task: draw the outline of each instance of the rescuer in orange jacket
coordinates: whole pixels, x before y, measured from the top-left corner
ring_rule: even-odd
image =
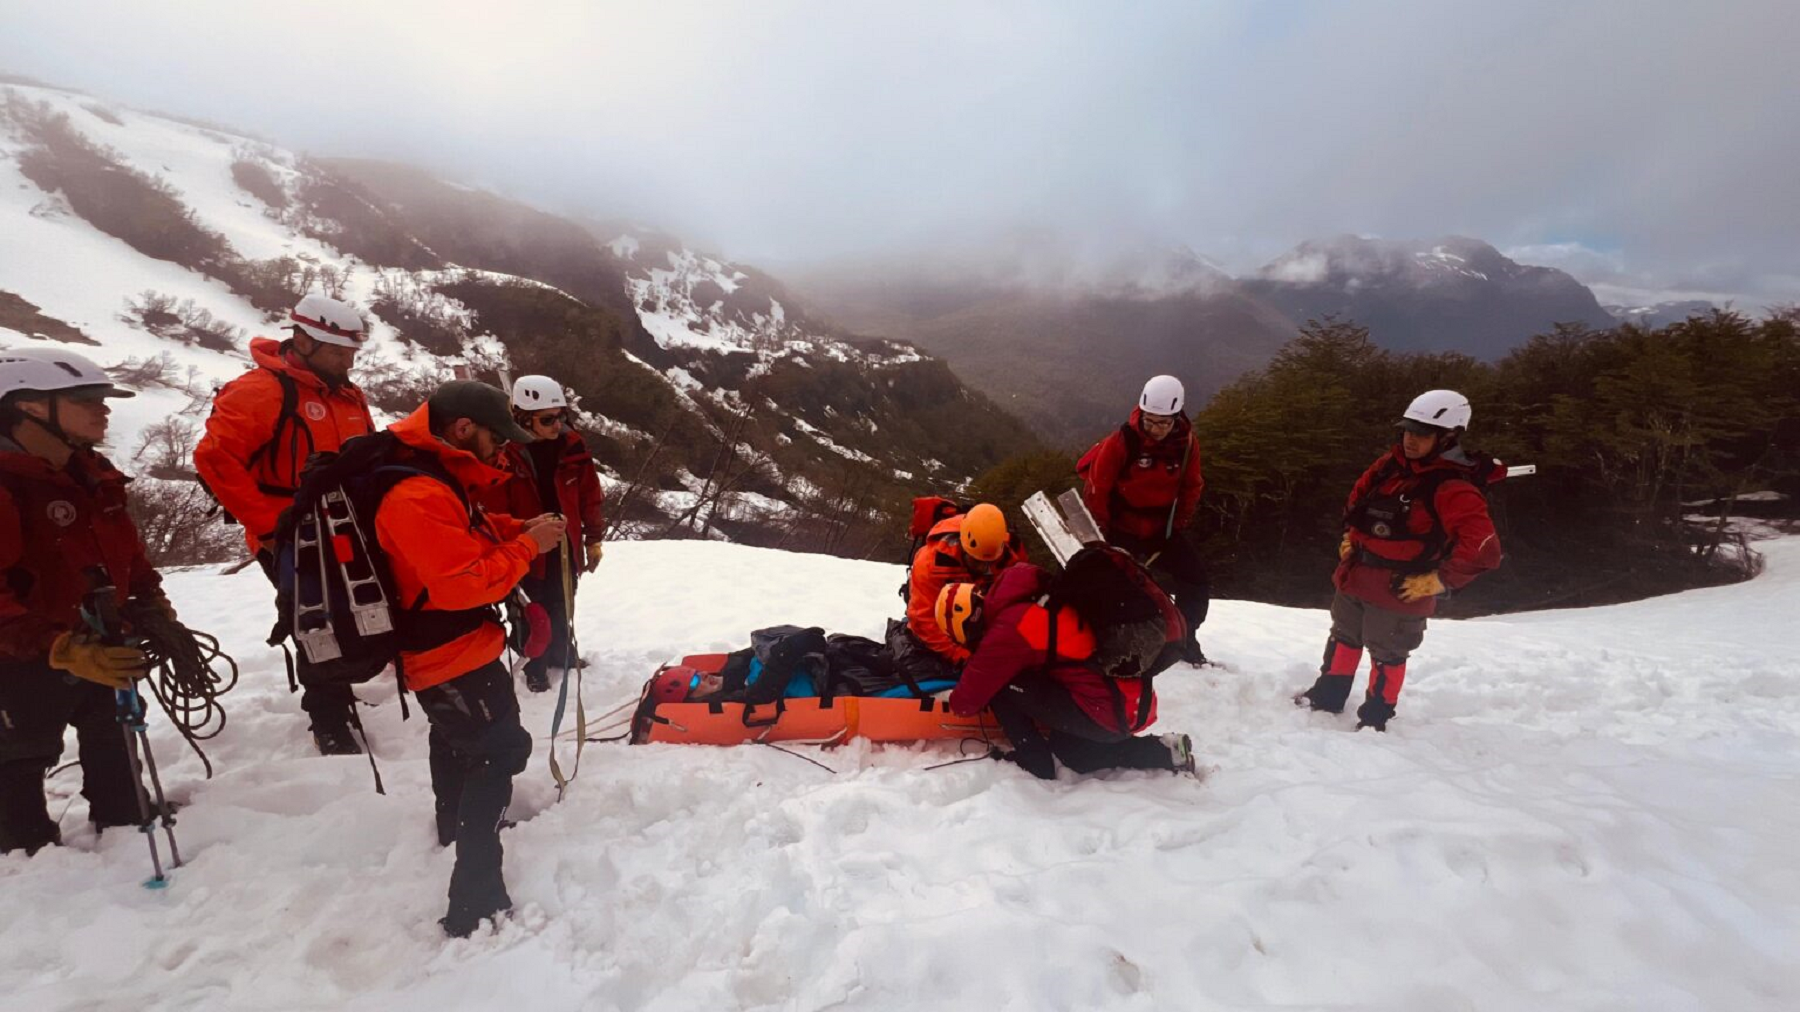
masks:
[[[1337,591],[1331,607],[1332,627],[1319,679],[1294,702],[1337,714],[1345,705],[1366,646],[1373,664],[1366,698],[1358,710],[1359,726],[1383,731],[1394,715],[1410,653],[1421,645],[1428,617],[1435,613],[1438,596],[1464,586],[1501,563],[1503,555],[1484,495],[1485,486],[1504,477],[1505,469],[1494,460],[1466,453],[1459,444],[1472,414],[1468,400],[1456,391],[1434,390],[1416,397],[1402,416],[1402,441],[1368,468],[1355,485],[1346,505],[1346,524],[1333,581]]]
[[[110,412],[105,399],[134,396],[113,386],[109,376],[92,361],[54,347],[0,350],[0,569],[7,577],[0,580],[0,853],[21,850],[28,854],[61,841],[59,826],[47,811],[44,777],[63,752],[66,729],[75,728],[88,817],[96,828],[140,824],[139,789],[117,717],[114,691],[147,674],[147,662],[141,649],[111,643],[88,628],[80,611],[90,596],[111,589],[113,607],[124,609],[135,603],[173,614],[126,506],[126,478],[93,449],[105,439]]]
[[[936,605],[941,588],[951,583],[971,583],[985,590],[1007,566],[1023,559],[1024,553],[1010,536],[1001,510],[984,502],[971,508],[967,513],[948,517],[933,526],[912,559],[907,588],[907,617],[905,623],[893,623],[888,638],[897,665],[916,682],[957,678],[957,671],[970,655],[969,649],[947,635],[936,620]]]
[[[313,293],[300,300],[288,317],[293,336],[283,341],[256,337],[249,346],[256,367],[222,387],[215,397],[204,435],[193,453],[196,472],[230,517],[243,525],[250,550],[273,583],[276,575],[269,539],[283,510],[292,503],[307,458],[314,452],[338,451],[346,440],[373,431],[374,424],[363,394],[349,379],[349,372],[367,334],[362,320],[347,304]],[[351,686],[315,682],[303,654],[296,659],[295,674],[302,687],[301,707],[308,716],[317,749],[326,756],[361,752],[349,726],[354,698]]]
[[[548,512],[561,514],[567,522],[567,544],[582,546],[581,560],[569,560],[570,590],[575,589],[581,573],[595,571],[603,555],[604,495],[593,458],[584,441],[569,425],[570,406],[563,385],[549,377],[532,375],[516,379],[511,394],[513,419],[533,436],[533,441],[508,443],[499,465],[510,476],[479,500],[491,511],[522,517]],[[529,598],[546,610],[550,631],[549,643],[540,655],[523,661],[527,687],[535,693],[548,690],[552,677],[580,660],[572,655],[569,625],[574,601],[565,599],[562,546],[535,561],[521,585]]]
[[[504,880],[499,828],[511,799],[512,777],[525,769],[533,742],[522,726],[510,673],[501,661],[506,633],[495,617],[448,641],[401,651],[400,663],[407,688],[415,694],[430,723],[430,766],[440,844],[457,846],[443,930],[460,938],[511,907]],[[424,601],[423,612],[475,612],[488,609],[509,596],[536,558],[550,551],[564,535],[563,519],[545,514],[523,522],[466,505],[456,491],[434,477],[416,476],[399,481],[382,499],[374,520],[377,540],[388,557],[396,592],[403,602]],[[511,418],[506,395],[495,387],[461,379],[441,385],[426,404],[389,429],[408,449],[434,456],[470,499],[506,479],[497,466],[504,444],[531,438]]]
[[[1209,610],[1210,584],[1204,563],[1185,534],[1204,488],[1198,439],[1184,411],[1185,392],[1178,378],[1164,375],[1149,379],[1127,423],[1098,443],[1076,465],[1083,482],[1083,500],[1108,542],[1132,553],[1160,577],[1188,625],[1182,659],[1195,665],[1207,662],[1196,635]]]

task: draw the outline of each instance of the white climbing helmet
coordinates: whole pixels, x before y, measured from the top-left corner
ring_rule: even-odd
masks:
[[[1409,422],[1422,424],[1434,429],[1450,431],[1466,429],[1472,417],[1472,411],[1467,397],[1455,391],[1442,389],[1428,391],[1416,397],[1405,410],[1400,425],[1405,428]]]
[[[1185,401],[1183,384],[1177,378],[1167,375],[1158,375],[1150,379],[1146,384],[1140,397],[1139,407],[1144,413],[1167,416],[1182,413]]]
[[[520,410],[533,411],[568,407],[565,391],[561,384],[550,377],[539,375],[528,375],[517,378],[512,387],[511,398],[513,407]]]
[[[50,392],[100,388],[106,397],[134,397],[134,392],[114,386],[110,376],[94,362],[80,355],[57,348],[0,349],[0,397],[17,392]]]
[[[312,338],[323,343],[355,349],[360,349],[367,340],[367,331],[361,317],[345,302],[313,292],[303,297],[289,314],[291,323]]]

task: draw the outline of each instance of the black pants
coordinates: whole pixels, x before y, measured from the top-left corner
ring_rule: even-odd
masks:
[[[565,598],[560,567],[560,548],[545,556],[547,567],[547,576],[541,580],[528,575],[520,583],[531,601],[541,604],[547,612],[551,634],[548,646],[538,658],[526,660],[526,672],[533,674],[543,673],[550,668],[572,668],[578,659],[571,651],[569,615],[570,607]]]
[[[315,729],[339,730],[347,734],[350,726],[352,710],[356,701],[352,685],[318,681],[312,677],[312,669],[299,645],[294,643],[292,650],[295,677],[301,687],[301,708],[308,715],[311,727]],[[255,554],[257,562],[273,586],[276,582],[273,554],[266,548]]]
[[[1041,779],[1055,779],[1055,758],[1077,774],[1113,768],[1173,770],[1175,762],[1168,748],[1157,738],[1135,736],[1098,725],[1053,678],[1039,674],[1028,674],[1007,685],[991,702],[991,709],[1014,748],[1014,762]]]
[[[1121,532],[1108,535],[1111,544],[1131,552],[1142,561],[1153,554],[1157,557],[1147,567],[1157,581],[1170,595],[1187,624],[1190,640],[1196,637],[1198,628],[1206,620],[1210,603],[1210,581],[1205,564],[1186,536],[1180,531],[1167,540],[1160,538],[1137,538]]]
[[[440,843],[456,845],[456,860],[449,888],[448,927],[466,934],[481,919],[511,907],[503,877],[503,852],[498,829],[512,797],[512,777],[525,770],[532,748],[532,739],[521,725],[516,694],[507,668],[497,661],[464,675],[415,694],[430,724],[429,761]]]
[[[87,799],[90,820],[103,827],[136,824],[140,818],[139,801],[123,730],[117,719],[114,690],[49,668],[46,662],[0,664],[0,852],[16,849],[32,850],[60,839],[57,824],[48,816],[43,777],[62,755],[65,728],[76,728],[83,783],[81,794]]]

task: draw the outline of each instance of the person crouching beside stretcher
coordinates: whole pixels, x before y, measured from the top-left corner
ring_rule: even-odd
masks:
[[[1071,608],[1051,609],[1040,603],[1048,591],[1049,575],[1038,566],[1023,563],[1007,568],[984,596],[973,584],[953,584],[942,588],[935,613],[941,632],[971,652],[948,702],[953,713],[970,717],[989,707],[1014,748],[1009,758],[1040,779],[1055,779],[1057,759],[1077,774],[1113,768],[1164,770],[1193,774],[1196,767],[1188,735],[1142,736],[1135,734],[1154,720],[1155,703],[1152,689],[1142,680],[1110,677],[1102,666],[1108,648]]]

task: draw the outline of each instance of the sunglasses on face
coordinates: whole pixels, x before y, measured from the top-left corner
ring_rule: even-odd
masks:
[[[531,421],[533,425],[541,427],[548,427],[552,425],[561,424],[566,421],[566,412],[560,411],[554,411],[533,415]]]

